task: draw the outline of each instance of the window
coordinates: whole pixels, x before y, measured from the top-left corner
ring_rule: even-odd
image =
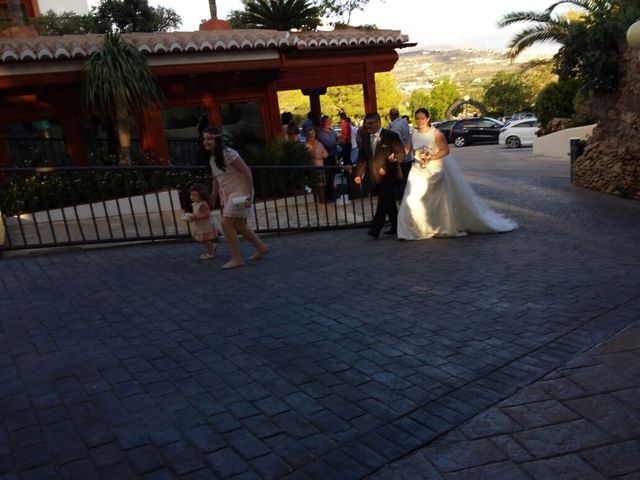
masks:
[[[230,147],[244,151],[244,146],[248,144],[258,144],[263,145],[265,141],[263,118],[261,106],[259,102],[255,101],[237,102],[221,103],[221,112],[225,141]]]
[[[164,109],[162,112],[163,124],[167,140],[171,162],[174,165],[206,165],[209,159],[209,153],[204,150],[201,141],[201,135],[202,131],[208,124],[208,119],[206,108],[200,105]]]
[[[29,122],[10,124],[3,128],[4,135],[9,149],[10,156],[13,166],[20,167],[55,166],[66,166],[70,164],[62,127],[59,122],[52,120],[37,120]]]

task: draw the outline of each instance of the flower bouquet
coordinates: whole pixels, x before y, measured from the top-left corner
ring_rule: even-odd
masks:
[[[422,168],[426,168],[431,155],[427,147],[423,145],[414,151],[414,158],[420,163],[421,167]]]

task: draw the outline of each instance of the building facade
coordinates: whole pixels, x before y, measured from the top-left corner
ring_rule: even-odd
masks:
[[[329,86],[361,84],[366,111],[376,111],[375,74],[392,70],[398,58],[396,49],[412,46],[401,32],[388,30],[365,31],[350,29],[327,32],[289,32],[251,29],[161,33],[135,33],[124,37],[144,53],[164,95],[162,103],[131,119],[137,149],[153,163],[164,164],[175,161],[176,152],[172,151],[181,138],[191,140],[206,123],[221,127],[227,135],[241,135],[249,131],[268,140],[281,132],[277,91],[299,89],[309,97],[310,109],[316,117],[321,113],[321,97]],[[45,140],[59,138],[71,165],[92,164],[91,155],[96,152],[90,143],[109,134],[81,104],[82,74],[86,59],[102,44],[102,35],[68,35],[60,37],[0,37],[0,165],[18,165],[12,144],[21,136],[28,135]]]

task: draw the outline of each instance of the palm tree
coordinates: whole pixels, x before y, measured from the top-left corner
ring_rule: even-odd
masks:
[[[89,58],[84,67],[83,99],[86,109],[106,118],[113,118],[114,113],[119,143],[119,164],[131,164],[131,145],[128,118],[131,114],[139,113],[146,107],[160,101],[161,92],[143,55],[136,47],[125,41],[119,33],[106,33],[102,48],[94,52]]]
[[[216,0],[209,0],[209,2],[210,16],[212,20],[217,20],[217,7]]]
[[[320,13],[320,9],[309,0],[243,0],[245,8],[245,12],[238,12],[240,17],[240,22],[246,27],[250,27],[264,29],[271,29],[284,31],[295,30],[314,30],[321,24]]]
[[[497,24],[500,29],[518,23],[532,23],[533,25],[524,29],[513,37],[510,46],[509,57],[513,59],[526,49],[537,43],[556,43],[565,46],[571,35],[572,27],[581,22],[589,21],[593,25],[614,19],[621,12],[617,2],[609,0],[561,0],[555,2],[542,12],[526,11],[513,12],[503,16]],[[570,12],[562,16],[554,15],[559,5],[570,4],[579,8],[582,12]]]

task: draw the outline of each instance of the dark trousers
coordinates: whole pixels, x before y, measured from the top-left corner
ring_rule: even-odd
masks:
[[[376,235],[378,235],[383,227],[386,217],[388,217],[391,223],[391,231],[397,231],[397,219],[398,211],[396,203],[396,197],[399,186],[399,182],[386,180],[381,182],[379,187],[378,202],[375,214],[370,227],[370,232]]]
[[[351,165],[351,153],[352,147],[350,143],[348,144],[344,144],[342,147],[342,159],[343,165],[348,166],[346,165]]]
[[[325,197],[327,201],[335,200],[335,195],[333,181],[334,181],[335,171],[333,170],[324,170],[325,180]],[[325,158],[323,162],[324,166],[336,166],[336,158],[335,154],[333,155],[329,155]]]

